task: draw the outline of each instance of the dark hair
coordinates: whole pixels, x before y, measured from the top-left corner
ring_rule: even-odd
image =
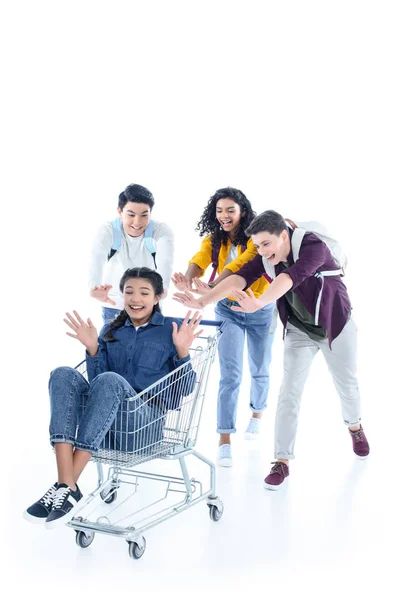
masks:
[[[249,237],[246,233],[246,229],[256,214],[253,210],[250,202],[242,191],[238,189],[230,187],[220,189],[210,198],[201,218],[195,229],[200,231],[200,236],[211,233],[213,242],[226,245],[229,238],[228,232],[225,232],[222,228],[216,217],[216,205],[219,200],[225,198],[231,198],[235,203],[239,205],[242,213],[240,224],[236,236],[235,245],[246,245]]]
[[[119,196],[118,207],[122,210],[127,203],[128,202],[143,203],[147,204],[150,208],[151,211],[155,202],[152,194],[146,187],[136,184],[129,184],[126,188]]]
[[[247,228],[246,233],[250,236],[262,232],[267,232],[276,235],[280,235],[284,231],[288,231],[288,227],[282,215],[272,210],[268,210],[255,217]]]
[[[129,279],[136,279],[138,278],[145,279],[150,282],[156,296],[161,296],[164,290],[163,287],[163,281],[161,275],[155,271],[146,267],[134,267],[136,268],[127,269],[124,273],[120,281],[119,287],[122,294],[123,293],[125,284]],[[111,322],[108,330],[104,336],[105,341],[112,342],[117,341],[111,332],[122,326],[128,317],[128,314],[124,308],[119,315]],[[162,312],[158,302],[154,307],[152,314],[155,312]]]

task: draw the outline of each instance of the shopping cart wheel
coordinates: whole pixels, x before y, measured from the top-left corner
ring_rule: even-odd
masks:
[[[101,492],[100,496],[105,503],[110,504],[114,502],[117,498],[117,488],[110,488],[109,490],[105,492]]]
[[[221,511],[216,507],[218,506],[209,506],[209,513],[211,520],[215,521],[219,521],[221,518],[223,514],[223,507]]]
[[[95,536],[95,532],[76,531],[76,542],[79,547],[83,548],[87,548],[93,541]]]
[[[139,546],[136,542],[128,542],[129,548],[129,553],[130,557],[134,559],[138,559],[142,557],[145,551],[146,547],[146,542],[145,538],[141,538],[143,539],[143,546],[141,549]]]

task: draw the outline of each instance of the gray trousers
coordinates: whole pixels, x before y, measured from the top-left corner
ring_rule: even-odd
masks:
[[[354,426],[360,424],[360,397],[356,373],[357,337],[357,328],[351,317],[339,336],[332,341],[331,350],[327,339],[319,342],[312,341],[308,335],[288,323],[284,346],[284,374],[278,401],[275,426],[275,458],[286,459],[293,459],[301,398],[310,367],[314,357],[318,351],[322,351],[341,401],[341,407],[344,423],[348,426]]]

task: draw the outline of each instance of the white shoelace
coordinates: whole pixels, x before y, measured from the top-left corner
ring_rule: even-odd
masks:
[[[55,497],[57,490],[53,485],[46,493],[42,498],[41,501],[42,504],[47,507],[48,506],[52,503]]]
[[[62,506],[66,498],[70,493],[71,492],[71,488],[69,487],[65,487],[67,488],[60,488],[57,490],[55,498],[53,504],[53,509],[60,509]]]

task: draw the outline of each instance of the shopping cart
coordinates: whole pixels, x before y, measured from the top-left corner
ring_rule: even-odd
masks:
[[[146,544],[143,532],[204,500],[209,508],[209,517],[217,522],[223,514],[223,502],[215,495],[215,467],[213,463],[194,450],[211,366],[214,360],[223,322],[202,320],[201,325],[217,327],[216,335],[197,338],[198,347],[191,349],[191,359],[134,397],[126,400],[120,407],[119,412],[100,449],[92,455],[92,461],[97,462],[98,482],[96,489],[87,496],[81,510],[67,525],[76,530],[76,543],[82,548],[88,547],[93,541],[96,532],[124,538],[129,544],[129,556],[138,560],[145,552]],[[182,477],[151,473],[135,470],[138,465],[158,458],[179,461]],[[136,496],[141,479],[161,482],[163,490],[161,498],[141,507]],[[202,482],[190,478],[185,460],[190,454],[209,466],[210,479],[208,489],[204,491]],[[139,400],[149,405],[152,418],[145,422],[137,407]],[[184,497],[180,501],[160,509],[169,495],[175,492]],[[86,376],[86,364],[84,360],[76,368]],[[107,477],[103,473],[103,464],[109,465]],[[83,402],[82,412],[86,409]]]

